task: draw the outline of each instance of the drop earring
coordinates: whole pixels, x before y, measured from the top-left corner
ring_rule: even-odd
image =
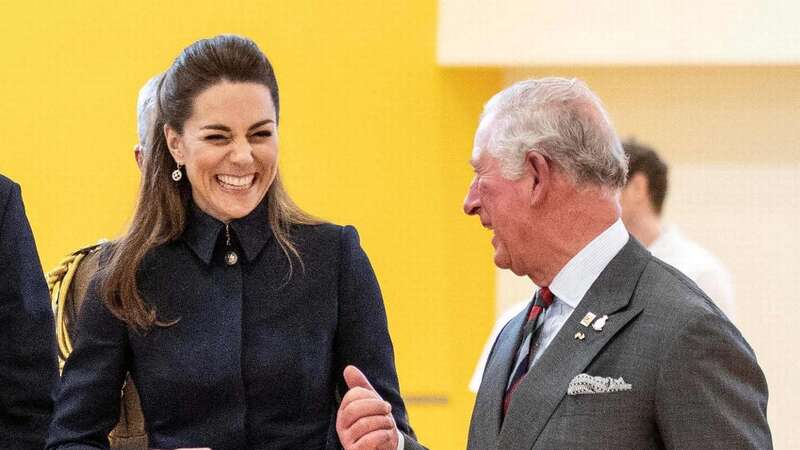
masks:
[[[177,162],[177,167],[171,174],[173,181],[177,182],[181,180],[183,176],[181,169],[181,164]]]

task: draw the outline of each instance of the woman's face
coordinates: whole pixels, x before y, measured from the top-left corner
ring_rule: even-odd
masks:
[[[167,125],[165,131],[168,145],[175,161],[185,165],[194,201],[203,211],[221,221],[227,222],[247,215],[262,201],[277,174],[278,137],[275,108],[268,88],[262,84],[222,81],[208,88],[195,98],[191,117],[185,122],[182,136]]]

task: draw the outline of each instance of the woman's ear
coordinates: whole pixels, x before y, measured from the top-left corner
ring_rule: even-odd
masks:
[[[542,202],[545,198],[552,182],[552,174],[550,162],[546,157],[536,150],[532,150],[527,152],[525,160],[526,170],[531,174],[532,178],[530,194],[530,201],[532,205]]]
[[[182,164],[185,159],[184,151],[182,141],[182,136],[175,130],[166,123],[164,126],[164,132],[166,143],[173,158],[178,164]]]

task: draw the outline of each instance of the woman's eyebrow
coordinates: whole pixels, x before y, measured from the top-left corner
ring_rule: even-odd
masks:
[[[270,119],[266,119],[261,121],[257,122],[249,127],[248,130],[249,131],[270,123],[274,123],[274,120]]]
[[[211,125],[206,125],[200,128],[201,130],[206,129],[216,130],[228,132],[233,131],[228,126],[220,124],[209,124]],[[249,127],[248,130],[249,131],[270,123],[274,123],[274,120],[270,119],[266,119],[261,121],[257,122]]]
[[[206,129],[217,130],[222,131],[231,132],[230,128],[224,125],[220,124],[210,124],[212,125],[207,125],[200,128],[201,130]]]

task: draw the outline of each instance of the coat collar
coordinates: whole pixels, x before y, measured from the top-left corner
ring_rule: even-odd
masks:
[[[549,289],[559,300],[567,304],[574,310],[609,263],[616,256],[629,240],[629,234],[620,218],[613,224],[596,237],[567,262],[556,275],[550,284]]]
[[[268,222],[267,198],[265,197],[248,215],[230,222],[229,229],[233,246],[242,250],[247,261],[252,262],[258,255],[268,241],[272,238],[273,234]],[[190,201],[187,210],[187,225],[182,238],[197,256],[206,264],[210,264],[217,243],[221,240],[224,246],[225,234],[225,224],[201,210],[194,202]]]
[[[566,393],[569,382],[575,376],[583,372],[595,357],[621,329],[641,312],[643,304],[629,305],[639,278],[650,258],[650,254],[634,239],[630,239],[600,275],[539,360],[530,370],[516,390],[498,437],[499,448],[518,449],[528,449],[536,440],[554,411]],[[583,327],[578,322],[590,311],[602,315],[608,315],[608,321],[602,333]],[[577,340],[572,337],[578,331],[585,332],[586,340]],[[499,405],[492,405],[499,415]]]

